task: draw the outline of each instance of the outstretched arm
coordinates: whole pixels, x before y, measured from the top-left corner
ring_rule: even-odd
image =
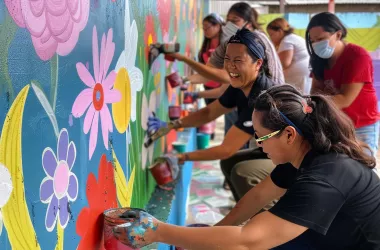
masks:
[[[229,84],[230,83],[230,79],[228,74],[226,70],[217,68],[212,65],[211,63],[207,63],[207,65],[198,62],[181,54],[177,53],[172,53],[174,54],[168,54],[172,57],[180,61],[182,61],[188,65],[199,74],[206,78],[207,79],[211,80],[225,84]]]

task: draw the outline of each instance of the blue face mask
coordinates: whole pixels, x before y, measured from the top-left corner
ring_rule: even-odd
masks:
[[[313,49],[316,55],[324,59],[327,59],[332,57],[335,47],[331,47],[329,44],[329,39],[325,40],[323,40],[312,44]]]

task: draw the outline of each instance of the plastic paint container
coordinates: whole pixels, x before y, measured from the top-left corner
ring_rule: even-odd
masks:
[[[166,77],[166,78],[169,82],[170,86],[173,88],[177,87],[182,84],[182,79],[178,73],[176,72],[175,72],[167,76]]]
[[[200,149],[204,149],[208,148],[210,140],[210,136],[209,134],[201,133],[197,133],[197,148]]]
[[[173,142],[172,145],[175,150],[179,153],[183,153],[186,152],[186,143],[182,142]]]
[[[133,208],[134,209],[128,208],[114,208],[116,209],[111,209],[104,211],[103,216],[104,214],[104,226],[103,230],[104,238],[104,248],[107,250],[128,250],[135,249],[128,246],[117,240],[115,236],[113,234],[113,229],[115,226],[123,224],[128,222],[132,222],[135,220],[132,218],[127,218],[123,216],[124,213],[130,210],[139,211],[144,211],[145,213],[145,210]]]
[[[185,92],[184,97],[183,103],[186,104],[192,104],[194,101],[190,93],[186,93]]]
[[[167,161],[163,160],[157,162],[153,165],[149,167],[149,169],[151,172],[151,173],[159,186],[161,186],[169,183],[173,181],[172,173]]]
[[[181,116],[181,112],[182,110],[180,106],[169,106],[168,115],[169,113],[169,119],[172,120],[176,120],[180,118]]]

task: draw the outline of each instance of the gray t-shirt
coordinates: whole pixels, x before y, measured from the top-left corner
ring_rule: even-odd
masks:
[[[283,84],[285,83],[283,71],[282,66],[276,51],[273,45],[266,35],[262,32],[256,30],[252,32],[257,35],[266,47],[266,55],[268,63],[269,70],[272,76],[272,80],[277,84]],[[223,33],[222,37],[222,41],[212,54],[209,61],[212,65],[218,68],[224,68],[224,59],[229,39],[232,36],[236,34],[234,33],[226,31],[229,33]]]

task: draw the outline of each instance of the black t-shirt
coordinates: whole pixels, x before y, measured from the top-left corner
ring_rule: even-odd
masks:
[[[271,175],[273,182],[280,187],[288,189],[286,193],[273,208],[269,210],[272,214],[291,222],[309,228],[304,234],[318,249],[332,249],[337,250],[341,249],[370,250],[380,249],[380,180],[376,173],[367,167],[345,155],[336,153],[320,154],[310,151],[305,157],[299,169],[292,168],[287,164],[277,166]],[[283,178],[289,178],[289,181],[284,181]]]
[[[263,74],[262,74],[257,77],[247,98],[244,93],[241,89],[235,88],[230,85],[221,97],[218,99],[222,106],[229,108],[233,108],[237,107],[238,116],[238,120],[234,125],[238,128],[247,133],[253,136],[254,134],[254,130],[252,124],[252,115],[256,99],[261,92],[275,85],[275,83],[270,79]]]

